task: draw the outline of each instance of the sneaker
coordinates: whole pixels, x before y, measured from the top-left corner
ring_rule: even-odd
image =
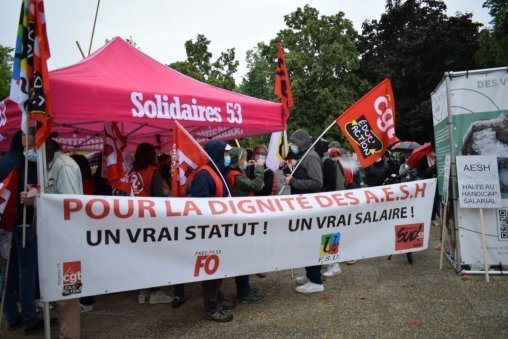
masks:
[[[166,294],[161,290],[158,291],[150,294],[149,301],[150,304],[162,304],[171,303],[173,299],[173,297],[169,296]]]
[[[346,264],[351,265],[353,265],[357,263],[357,260],[349,260],[351,261],[347,261]]]
[[[36,302],[36,313],[39,313],[43,311],[43,307],[42,302],[41,300],[37,301]],[[49,307],[50,311],[54,310],[54,305],[51,303],[50,302]]]
[[[245,303],[257,303],[261,302],[266,298],[262,295],[255,294],[251,292],[250,294],[244,297],[240,297],[240,302]]]
[[[235,308],[237,304],[235,303],[237,302],[227,300],[223,300],[221,303],[222,309],[225,310],[231,310]]]
[[[93,311],[94,306],[92,305],[94,304],[89,305],[85,305],[80,303],[80,313],[87,313],[85,312]]]
[[[324,291],[324,287],[323,284],[317,284],[309,281],[305,284],[297,287],[296,288],[295,290],[300,293],[311,293],[320,292]]]
[[[178,308],[182,306],[187,300],[188,299],[182,296],[175,296],[173,299],[172,303],[172,307],[174,308]]]
[[[309,279],[305,276],[301,277],[297,277],[295,280],[296,283],[300,285],[303,285],[309,282]]]
[[[217,311],[215,312],[205,312],[204,315],[204,319],[219,322],[228,322],[234,319],[232,314],[225,313],[224,311]]]
[[[336,275],[341,273],[341,269],[340,268],[339,263],[336,263],[328,265],[327,270],[327,271],[322,274],[325,277],[332,277]]]
[[[147,291],[145,290],[140,290],[140,292],[138,296],[138,304],[144,304],[146,300],[147,295]]]

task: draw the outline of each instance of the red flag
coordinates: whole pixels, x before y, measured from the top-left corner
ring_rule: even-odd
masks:
[[[105,125],[105,138],[103,156],[107,171],[107,175],[108,183],[113,189],[117,191],[118,195],[132,195],[132,188],[128,176],[129,171],[132,167],[133,159],[132,154],[128,151],[126,140],[120,131],[116,123],[107,122]]]
[[[287,124],[290,114],[290,110],[294,105],[289,75],[286,64],[285,60],[284,51],[282,45],[278,44],[277,64],[277,68],[275,80],[274,92],[281,100],[283,108],[284,120]]]
[[[182,197],[186,196],[186,192],[185,192],[189,178],[193,175],[199,167],[207,164],[209,160],[207,154],[195,139],[176,121],[173,133],[173,142],[171,174],[171,188],[172,196],[177,197]]]
[[[12,100],[18,104],[23,114],[22,124],[21,129],[26,132],[26,115],[35,120],[41,122],[41,127],[37,130],[35,144],[38,149],[51,133],[52,122],[51,97],[50,95],[47,62],[50,56],[49,45],[47,38],[45,17],[43,0],[23,0],[18,31],[14,62],[10,96]]]
[[[368,167],[381,158],[389,146],[399,141],[395,134],[395,106],[393,93],[390,80],[388,77],[366,94],[335,120],[340,128],[349,141],[356,153],[362,167]]]
[[[14,227],[15,220],[16,206],[16,198],[18,194],[19,172],[17,168],[13,168],[9,175],[0,183],[0,209],[1,223],[2,227],[8,231],[12,231]]]

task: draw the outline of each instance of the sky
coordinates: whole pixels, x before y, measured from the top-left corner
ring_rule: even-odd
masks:
[[[214,61],[229,48],[236,48],[236,58],[240,63],[236,77],[237,84],[247,72],[245,58],[247,51],[254,48],[258,42],[268,43],[280,30],[286,28],[283,17],[308,4],[319,11],[319,15],[333,15],[341,11],[345,13],[345,18],[351,20],[356,30],[360,32],[363,21],[378,19],[385,10],[385,0],[247,0],[197,0],[177,1],[155,0],[101,0],[91,51],[92,52],[102,46],[106,40],[118,36],[125,38],[131,37],[143,52],[162,63],[166,64],[186,60],[185,42],[191,39],[195,41],[198,34],[202,34],[210,41],[209,50]],[[85,55],[88,55],[94,19],[97,7],[97,0],[45,0],[45,7],[48,37],[52,56],[47,64],[50,70],[71,65],[80,61],[82,57],[76,43],[78,41]],[[0,19],[0,45],[14,47],[19,16],[21,0],[3,0]],[[458,12],[473,14],[473,20],[488,26],[492,19],[488,13],[488,9],[482,8],[483,0],[445,0],[448,9],[447,14],[452,17]]]

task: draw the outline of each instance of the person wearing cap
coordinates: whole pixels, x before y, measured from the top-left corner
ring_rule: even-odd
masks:
[[[342,154],[342,150],[336,147],[332,147],[328,149],[328,157],[323,163],[323,192],[337,191],[345,189],[345,175],[344,170],[339,159]],[[323,273],[323,277],[331,277],[341,273],[340,264],[338,262],[327,265],[327,271]]]
[[[285,184],[291,186],[291,194],[304,194],[321,192],[323,185],[323,178],[321,160],[317,152],[313,149],[309,151],[305,157],[302,157],[312,145],[311,136],[305,131],[300,129],[292,133],[289,139],[291,152],[299,164],[298,168],[291,174],[286,175]],[[321,277],[321,265],[315,265],[313,266],[305,267],[306,276],[298,277],[295,282],[301,286],[296,287],[296,291],[300,293],[312,293],[325,291]]]

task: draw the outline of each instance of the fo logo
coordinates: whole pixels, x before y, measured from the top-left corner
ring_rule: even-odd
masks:
[[[320,252],[320,256],[323,256],[337,254],[339,251],[340,238],[341,236],[339,231],[338,233],[328,234],[322,235],[321,240]]]
[[[218,255],[214,254],[212,255],[201,255],[196,257],[196,261],[195,265],[194,276],[197,277],[200,275],[202,269],[203,269],[206,275],[213,275],[218,269],[220,264],[220,260]]]
[[[396,225],[395,228],[395,250],[403,250],[417,248],[422,248],[424,240],[424,226],[423,222],[418,224]]]
[[[63,262],[63,288],[62,295],[65,296],[81,293],[82,289],[82,282],[81,265],[81,261],[76,261],[72,262]]]

